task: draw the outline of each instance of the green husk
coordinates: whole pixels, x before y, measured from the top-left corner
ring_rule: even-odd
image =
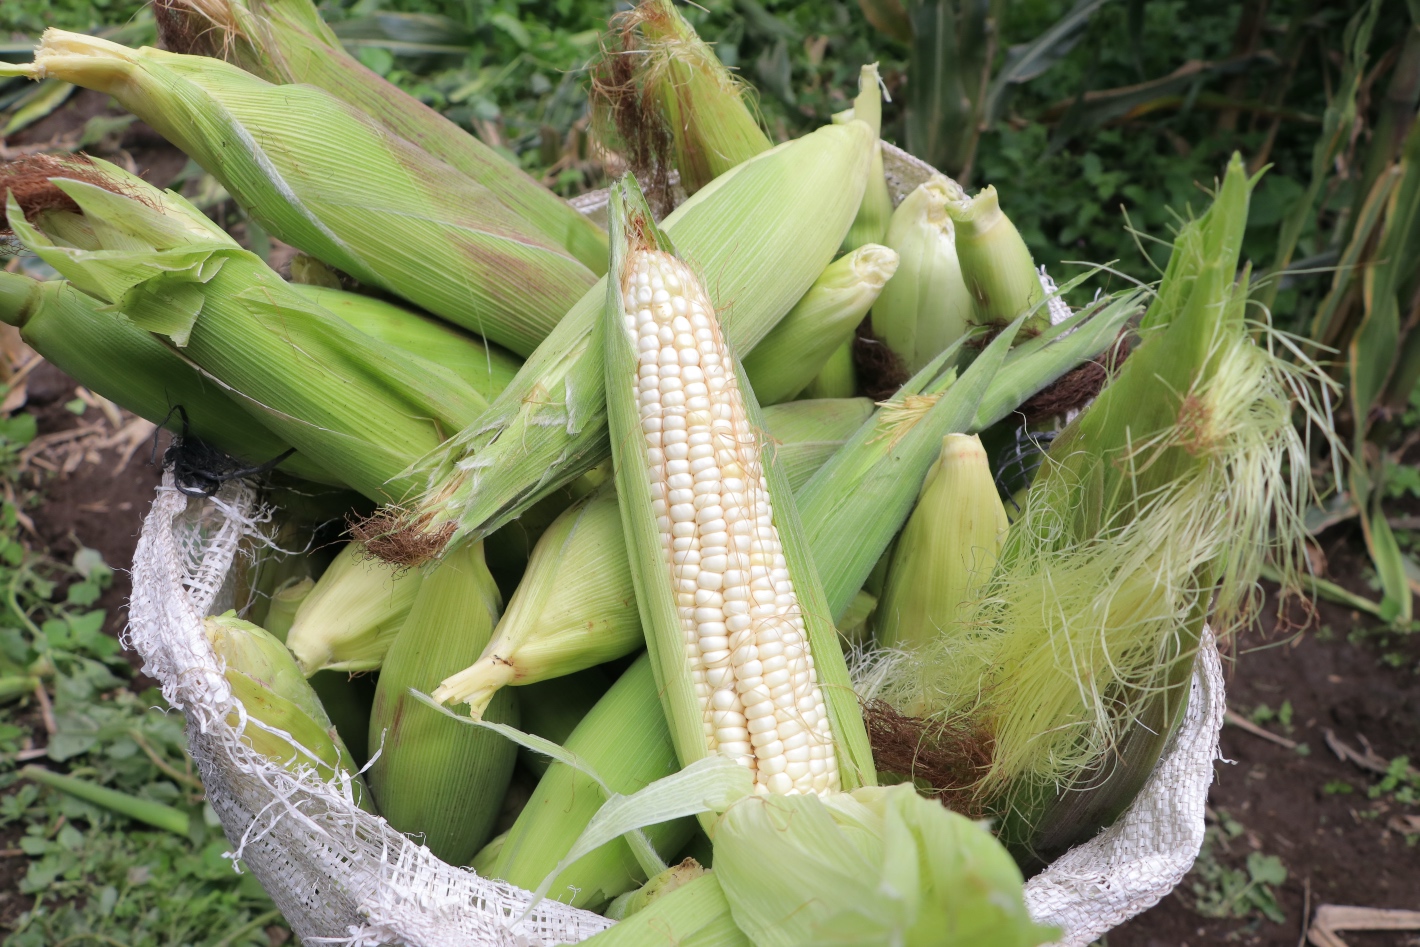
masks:
[[[885,588],[876,613],[875,638],[882,647],[920,647],[955,624],[990,577],[1009,525],[984,448],[975,435],[949,434],[943,438],[940,455],[926,475],[917,504],[895,546]]]
[[[570,735],[607,691],[614,680],[603,668],[593,667],[582,671],[521,687],[516,693],[522,730],[560,745],[565,744]],[[540,779],[551,763],[547,756],[519,746],[519,762]]]
[[[306,84],[320,88],[367,115],[473,181],[485,187],[519,219],[561,247],[596,274],[603,274],[606,266],[606,235],[583,215],[549,191],[497,151],[364,66],[343,47],[310,0],[165,0],[163,13],[172,18],[163,24],[164,46],[175,51],[218,56],[276,85]]]
[[[670,0],[647,0],[612,19],[600,62],[594,67],[593,107],[602,135],[635,160],[670,158],[685,194],[692,195],[721,174],[772,147],[746,100],[753,91],[730,73]]]
[[[871,314],[874,335],[902,360],[908,371],[916,373],[965,333],[971,322],[972,302],[958,262],[953,225],[947,214],[948,205],[962,194],[957,184],[939,173],[908,194],[893,213],[884,242],[900,256],[897,272],[881,292]]]
[[[272,594],[262,626],[279,641],[286,642],[299,609],[314,587],[316,581],[308,576],[293,580],[279,588]]]
[[[106,301],[138,327],[165,338],[269,430],[367,496],[379,500],[399,499],[412,487],[408,466],[483,413],[486,401],[451,373],[408,361],[300,295],[254,254],[244,250],[180,196],[159,190],[110,164],[95,162],[82,178],[52,177],[53,185],[81,211],[39,215],[39,228],[26,221],[11,193],[7,210],[9,223],[25,246],[85,292]]]
[[[392,642],[408,616],[424,578],[422,571],[404,568],[377,560],[358,542],[346,545],[300,604],[285,641],[306,676],[322,670],[365,671],[379,669]]]
[[[596,279],[593,272],[524,223],[490,191],[323,90],[307,85],[274,86],[223,61],[147,48],[134,50],[93,37],[51,29],[45,32],[32,65],[0,65],[0,74],[60,78],[114,97],[213,175],[265,231],[368,284],[385,289],[522,355],[529,354]]]
[[[851,339],[835,349],[817,375],[803,391],[802,397],[812,399],[835,398],[851,398],[857,391],[857,378],[853,355],[853,343]]]
[[[604,913],[606,917],[621,921],[645,909],[653,903],[706,874],[706,869],[693,859],[687,858],[650,879],[638,889],[626,893],[613,900]]]
[[[971,322],[977,325],[1002,326],[1027,313],[1034,313],[1023,329],[1027,338],[1049,324],[1048,313],[1042,305],[1044,291],[1030,251],[1014,226],[999,206],[999,197],[994,186],[988,186],[972,198],[960,193],[946,204],[946,212],[954,223],[956,252],[962,277],[972,299]]]
[[[818,376],[836,350],[851,342],[854,331],[898,268],[897,253],[883,246],[866,243],[832,263],[792,309],[744,360],[746,373],[759,381],[756,396],[766,406],[793,399]]]
[[[828,943],[934,945],[941,947],[1024,947],[1053,941],[1060,932],[1034,924],[1024,902],[1020,872],[986,828],[944,808],[939,802],[919,796],[909,783],[831,795],[749,796],[727,809],[714,829],[715,871],[737,925],[757,947],[799,947]]]
[[[494,637],[476,663],[445,680],[431,695],[436,702],[468,703],[471,716],[478,718],[492,695],[501,687],[523,685],[556,678],[632,653],[644,645],[614,484],[608,482],[561,514],[540,538]],[[794,489],[812,474],[873,409],[870,401],[860,399],[841,402],[798,402],[765,412],[767,431],[780,445],[781,454],[790,456],[785,475]]]
[[[228,722],[240,729],[243,739],[256,751],[293,772],[310,768],[324,781],[339,780],[361,807],[374,812],[370,795],[356,763],[327,714],[321,702],[282,643],[266,631],[229,613],[204,620],[208,641],[225,668],[225,678],[243,712],[233,712]]]
[[[857,215],[842,244],[842,249],[846,252],[868,244],[884,243],[894,208],[884,172],[881,141],[875,145],[867,185]],[[877,135],[881,135],[881,94],[879,90],[881,81],[877,63],[862,65],[860,75],[860,94],[855,100],[853,108],[835,115],[834,121],[860,120],[869,124]]]
[[[678,759],[684,767],[713,753],[704,733],[704,711],[694,689],[685,655],[684,634],[653,511],[643,434],[634,383],[639,359],[625,328],[625,306],[622,296],[623,268],[631,254],[644,251],[675,252],[668,238],[657,230],[633,176],[628,175],[611,190],[609,241],[611,253],[603,327],[606,361],[607,404],[617,491],[637,603]],[[858,702],[852,690],[834,626],[829,619],[810,547],[804,542],[790,487],[775,460],[773,446],[761,445],[759,459],[787,569],[800,607],[816,680],[820,687],[833,735],[840,786],[851,789],[875,783],[875,770]],[[761,413],[743,369],[736,363],[738,386],[750,423],[763,428]]]
[[[216,384],[156,338],[120,314],[101,311],[104,304],[62,280],[37,281],[25,275],[0,271],[0,320],[18,328],[22,339],[44,358],[95,393],[140,416],[180,434],[184,419],[173,409],[180,404],[186,414],[190,434],[253,467],[290,451],[290,445],[267,429]],[[302,478],[336,486],[343,481],[297,452],[276,468]]]
[[[862,122],[823,128],[756,157],[714,180],[660,224],[702,271],[713,302],[723,308],[726,337],[736,352],[748,352],[798,300],[831,261],[861,198],[871,146],[871,130]],[[440,536],[453,523],[456,542],[486,535],[562,484],[572,480],[607,457],[603,351],[599,323],[607,287],[599,283],[575,305],[480,422],[454,437],[430,467],[431,486],[409,517],[410,527],[425,535]]]
[[[428,316],[370,296],[312,285],[291,284],[301,296],[332,313],[370,337],[407,353],[413,359],[430,363],[452,372],[489,401],[494,399],[513,381],[523,361],[498,346]]]
[[[498,734],[452,720],[411,697],[410,690],[426,692],[448,673],[473,661],[488,642],[502,601],[484,562],[481,544],[469,544],[445,557],[420,583],[418,594],[383,663],[369,723],[369,745],[381,751],[368,770],[369,785],[384,817],[400,832],[419,836],[434,855],[453,865],[467,864],[488,839],[513,770],[518,748]],[[488,720],[517,725],[517,706],[510,694],[496,696],[487,711]]]
[[[663,947],[669,943],[679,947],[750,947],[751,942],[734,923],[729,904],[715,874],[711,871],[653,901],[644,909],[584,942],[595,947]]]
[[[616,793],[629,794],[680,769],[659,699],[649,656],[642,654],[568,736],[564,748],[589,764]],[[536,888],[570,850],[605,799],[595,779],[560,762],[552,762],[516,822],[494,852],[479,854],[480,874],[501,879],[530,890]],[[576,906],[593,909],[645,882],[647,876],[625,840],[619,838],[578,859],[558,876],[547,896]],[[695,821],[685,818],[647,827],[644,834],[664,859],[673,855],[689,840]]]
[[[1309,494],[1307,449],[1291,421],[1294,403],[1316,416],[1304,377],[1311,369],[1293,367],[1271,351],[1271,335],[1256,343],[1244,318],[1247,280],[1234,281],[1251,186],[1240,159],[1234,155],[1211,210],[1181,229],[1163,282],[1140,327],[1141,343],[1096,401],[1056,438],[998,561],[996,571],[961,632],[940,636],[881,691],[898,710],[990,739],[992,761],[973,791],[988,810],[1004,815],[1002,835],[1028,863],[1048,858],[1114,820],[1146,780],[1185,706],[1196,648],[1206,621],[1221,636],[1245,621],[1257,603],[1255,583],[1264,558],[1270,557],[1290,587],[1302,559],[1303,513]]]

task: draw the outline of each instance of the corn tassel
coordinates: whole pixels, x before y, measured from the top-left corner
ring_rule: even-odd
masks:
[[[209,171],[267,232],[370,285],[381,287],[524,356],[530,353],[597,277],[587,268],[527,226],[490,191],[319,88],[302,85],[274,86],[222,61],[147,48],[134,50],[90,36],[51,29],[45,32],[32,64],[0,67],[0,74],[59,78],[112,96]]]
[[[875,244],[864,244],[832,263],[791,310],[744,360],[746,374],[759,381],[755,393],[763,405],[772,405],[795,398],[818,375],[837,349],[850,343],[856,328],[899,266],[896,252]]]
[[[163,31],[166,48],[185,53],[202,53],[218,56],[276,85],[306,84],[323,89],[486,188],[517,217],[600,276],[606,270],[606,235],[594,224],[499,153],[434,110],[370,70],[348,53],[309,0],[164,0],[162,12],[170,16],[188,14],[188,22]]]
[[[975,435],[949,434],[943,439],[940,457],[928,471],[917,505],[896,545],[876,619],[876,638],[883,647],[918,647],[939,634],[948,633],[965,614],[965,607],[978,595],[991,574],[1008,527],[1005,509],[1000,499],[985,451]]]
[[[204,627],[209,642],[224,665],[225,677],[245,715],[234,712],[228,719],[255,751],[294,771],[310,767],[326,782],[337,779],[351,787],[356,803],[373,812],[371,799],[355,763],[317,697],[280,641],[265,631],[230,614],[206,619]]]
[[[484,563],[481,544],[469,544],[446,557],[423,579],[411,610],[390,647],[379,677],[370,719],[369,744],[381,751],[369,768],[369,785],[384,817],[399,831],[418,836],[436,856],[454,865],[466,864],[488,839],[516,759],[516,746],[501,735],[455,721],[412,698],[410,690],[425,692],[448,673],[471,662],[488,642],[501,603],[497,589]],[[488,718],[517,725],[517,707],[510,695],[502,695],[489,707]]]
[[[263,425],[365,495],[378,500],[399,499],[410,489],[409,465],[484,412],[486,401],[449,371],[408,361],[304,298],[255,255],[244,250],[180,196],[157,189],[107,163],[94,162],[82,177],[56,177],[50,180],[81,212],[40,215],[44,232],[27,222],[11,193],[6,216],[22,243],[83,291],[110,303],[137,326],[169,339],[187,359],[216,381]]]
[[[662,226],[706,272],[715,303],[732,306],[725,315],[725,330],[735,351],[748,352],[797,301],[831,261],[861,199],[870,151],[871,131],[864,123],[853,122],[824,128],[758,156],[716,179],[666,218]],[[411,518],[415,528],[436,536],[454,523],[456,541],[486,535],[543,496],[607,458],[604,356],[598,325],[607,287],[599,284],[571,310],[480,422],[453,438],[431,469],[431,486]]]
[[[491,642],[475,664],[446,679],[432,695],[437,702],[468,703],[472,717],[479,717],[491,696],[501,687],[527,684],[557,678],[631,653],[644,645],[616,494],[610,482],[563,513],[542,536]],[[846,402],[800,402],[765,411],[766,427],[792,461],[784,463],[792,489],[800,485],[871,412],[871,403],[864,399]]]
[[[908,195],[892,215],[885,242],[900,256],[897,272],[883,289],[873,309],[873,332],[901,360],[910,372],[916,373],[965,333],[970,324],[973,304],[958,262],[953,225],[947,210],[951,202],[961,196],[960,188],[945,176],[935,175]]]
[[[302,297],[332,313],[361,332],[406,354],[413,360],[438,366],[437,371],[450,371],[487,400],[495,399],[512,381],[522,364],[522,360],[498,346],[435,319],[374,297],[324,287],[292,283],[292,287]]]
[[[757,793],[825,792],[873,783],[874,771],[861,718],[811,560],[801,542],[790,490],[770,451],[762,450],[758,405],[723,337],[712,306],[695,274],[672,254],[630,176],[612,191],[610,240],[612,251],[605,321],[607,396],[616,480],[636,596],[678,756],[683,766],[716,752],[751,769]]]
[[[423,581],[422,572],[385,563],[370,555],[361,543],[350,543],[344,548],[300,604],[285,641],[307,677],[321,670],[364,671],[379,669],[395,636],[404,624]]]
[[[971,323],[979,325],[1002,326],[1027,313],[1034,312],[1024,328],[1027,338],[1049,324],[1048,313],[1042,305],[1044,291],[1028,247],[1013,224],[1000,208],[998,193],[989,185],[973,198],[960,194],[945,206],[955,228],[956,249],[961,275],[972,299]]]

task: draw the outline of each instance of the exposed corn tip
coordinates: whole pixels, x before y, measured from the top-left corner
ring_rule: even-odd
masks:
[[[927,475],[916,507],[896,545],[876,619],[876,636],[884,647],[913,647],[951,631],[990,576],[1008,529],[1006,513],[996,487],[985,451],[976,435],[948,434],[943,438],[941,453]]]
[[[379,669],[387,651],[413,605],[424,575],[418,569],[406,569],[374,558],[361,543],[350,543],[341,551],[300,605],[287,637],[287,644],[307,677],[321,670],[365,671]]]
[[[707,747],[752,769],[758,792],[830,792],[839,785],[833,735],[815,675],[804,623],[774,521],[758,446],[713,307],[692,270],[673,256],[660,250],[632,250],[626,261],[622,285],[624,327],[640,356],[635,386],[644,437],[644,458],[662,550],[670,569],[684,636],[685,665],[702,706]]]
[[[961,188],[943,175],[935,175],[910,193],[893,213],[885,243],[899,254],[899,268],[880,294],[873,308],[873,333],[902,360],[910,372],[916,372],[968,331],[972,314],[972,303],[958,262],[953,224],[947,213],[948,204],[962,196]]]
[[[755,379],[755,395],[762,405],[771,405],[792,399],[808,386],[842,344],[849,344],[856,328],[898,268],[897,252],[876,244],[866,244],[834,261],[799,301],[744,360],[745,372]]]

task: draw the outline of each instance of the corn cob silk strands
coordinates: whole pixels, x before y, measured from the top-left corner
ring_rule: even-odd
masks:
[[[713,307],[694,273],[682,261],[660,250],[637,250],[627,258],[622,288],[624,326],[637,353],[636,391],[657,530],[670,568],[689,672],[701,707],[707,747],[752,769],[759,793],[826,792],[839,788],[833,736],[807,639],[806,630],[774,521],[757,441]]]

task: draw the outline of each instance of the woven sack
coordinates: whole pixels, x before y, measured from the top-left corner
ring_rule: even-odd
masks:
[[[232,481],[210,499],[189,498],[175,488],[169,471],[144,522],[132,570],[133,589],[126,640],[144,659],[143,672],[159,681],[167,701],[186,716],[189,747],[211,804],[243,865],[255,874],[303,944],[357,947],[546,947],[583,941],[614,923],[592,913],[544,899],[524,918],[531,893],[441,862],[423,847],[354,804],[348,786],[324,782],[312,771],[293,773],[254,753],[241,735],[247,721],[203,632],[203,618],[233,608],[233,564],[244,539],[262,542],[270,513],[259,506],[252,486]],[[1221,665],[1213,638],[1205,632],[1198,654],[1186,716],[1142,792],[1115,824],[1061,857],[1025,885],[1026,902],[1035,920],[1061,928],[1063,947],[1080,947],[1161,900],[1191,868],[1203,841],[1205,805],[1225,709]],[[933,169],[901,150],[884,143],[884,167],[895,203],[925,180]],[[593,192],[573,202],[593,219],[605,218],[606,192]],[[1067,313],[1052,311],[1053,322]]]

